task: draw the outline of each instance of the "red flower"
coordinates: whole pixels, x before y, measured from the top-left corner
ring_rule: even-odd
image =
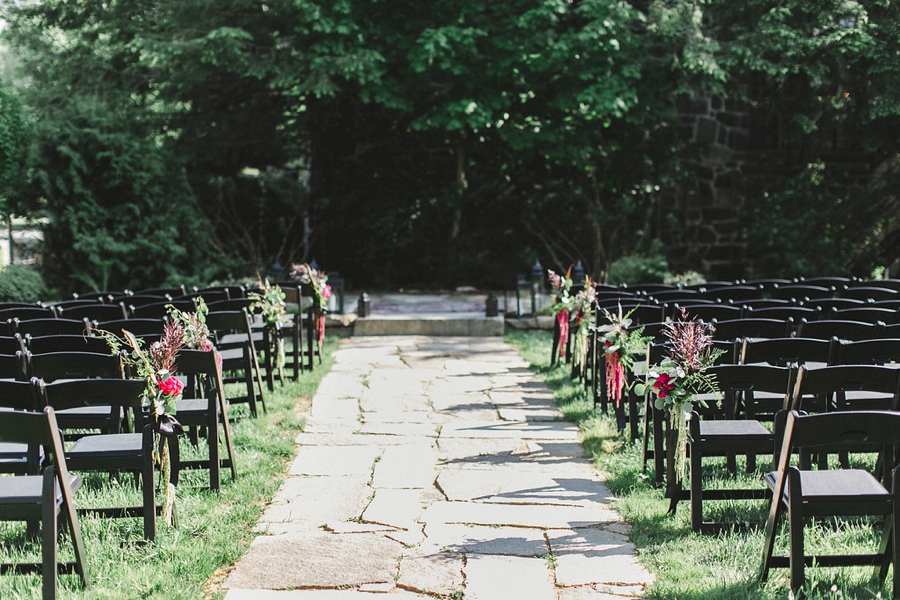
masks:
[[[182,393],[184,386],[182,382],[177,378],[173,376],[171,376],[158,383],[158,386],[163,395],[170,396],[176,396]]]
[[[658,391],[658,396],[663,400],[675,387],[675,379],[666,373],[661,373],[652,387]]]

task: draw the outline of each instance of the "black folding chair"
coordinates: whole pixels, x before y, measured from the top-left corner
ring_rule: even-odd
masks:
[[[765,532],[764,547],[759,575],[761,581],[766,581],[772,568],[786,568],[790,569],[790,586],[795,592],[805,585],[805,567],[840,567],[856,565],[876,566],[880,579],[884,582],[889,568],[893,563],[893,598],[900,598],[900,572],[898,568],[900,525],[897,513],[900,503],[898,496],[900,481],[894,459],[900,440],[900,413],[889,411],[853,411],[807,415],[792,410],[787,417],[777,469],[765,477],[772,496]],[[875,516],[882,522],[882,541],[877,551],[867,554],[829,553],[821,554],[807,552],[804,529],[812,517],[840,518],[849,516]],[[823,446],[857,448],[861,440],[878,447],[885,475],[885,482],[863,469],[809,470],[809,463],[804,461],[798,466],[792,465],[792,458],[802,452],[806,454]],[[786,515],[789,523],[789,551],[787,555],[774,555],[780,520]]]
[[[41,412],[13,411],[4,413],[0,419],[0,442],[29,445],[36,449],[40,446],[43,456],[43,471],[33,470],[28,475],[4,477],[0,486],[0,521],[41,522],[42,563],[8,564],[0,565],[0,571],[40,571],[42,575],[42,597],[47,600],[56,598],[59,571],[78,574],[84,588],[89,587],[89,571],[78,516],[74,502],[74,491],[81,486],[81,479],[69,473],[53,409],[48,408]],[[65,525],[72,542],[75,561],[60,563],[58,555],[58,533],[60,522]]]

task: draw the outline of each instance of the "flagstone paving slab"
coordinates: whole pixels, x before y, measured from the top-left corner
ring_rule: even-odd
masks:
[[[346,398],[331,398],[327,402],[314,400],[311,411],[310,418],[315,421],[322,421],[336,419],[344,419],[350,421],[358,421],[360,413],[360,408],[357,394],[357,396]]]
[[[496,600],[506,598],[521,600],[536,600],[556,597],[551,572],[545,560],[540,558],[527,558],[510,556],[476,555],[469,556],[464,569],[466,579],[465,600]]]
[[[402,546],[380,535],[364,534],[345,536],[336,536],[326,533],[312,533],[303,535],[265,536],[256,538],[228,578],[230,588],[245,588],[283,589],[292,588],[323,588],[358,585],[380,582],[393,582],[399,566],[398,556],[402,553]]]
[[[429,523],[425,528],[426,541],[420,547],[424,550],[432,549],[436,552],[512,555],[529,557],[545,555],[550,551],[542,530],[517,527],[493,527],[438,523]]]
[[[367,475],[371,474],[377,458],[382,455],[382,450],[375,446],[344,446],[338,447],[316,446],[304,446],[299,448],[297,456],[293,462],[289,471],[290,475],[303,475],[316,476]]]
[[[393,446],[384,450],[380,460],[375,466],[372,484],[375,488],[432,488],[438,472],[435,468],[437,457],[432,442],[412,445]]]
[[[268,525],[288,524],[314,529],[327,522],[341,522],[360,517],[373,491],[368,485],[369,477],[365,475],[352,476],[318,477],[288,477],[271,503],[264,512],[257,526],[258,530],[266,531]]]
[[[649,581],[651,576],[636,560],[633,545],[625,535],[601,529],[587,528],[568,531],[548,531],[551,552],[557,557],[556,572],[557,583],[566,586],[601,583],[602,584],[633,585]]]
[[[373,597],[421,598],[452,597],[497,600],[606,600],[640,596],[652,579],[636,560],[628,528],[609,506],[611,494],[584,455],[576,425],[560,421],[550,390],[531,373],[526,363],[499,338],[397,336],[389,338],[354,338],[343,340],[333,369],[322,380],[285,481],[256,527],[260,535],[223,584],[228,600],[346,600]]]
[[[414,489],[376,489],[374,497],[362,514],[362,519],[366,522],[382,524],[406,530],[414,530],[417,526],[417,520],[424,509],[422,491]]]
[[[423,593],[448,597],[463,590],[465,581],[463,573],[464,557],[460,555],[454,555],[443,553],[434,554],[406,556],[401,560],[397,585],[408,590],[413,590]]]

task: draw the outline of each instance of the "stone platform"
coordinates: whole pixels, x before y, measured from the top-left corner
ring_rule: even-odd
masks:
[[[471,293],[445,293],[441,294],[407,293],[369,294],[369,315],[353,319],[352,336],[412,335],[483,337],[504,335],[504,316],[486,317],[487,294]],[[501,299],[499,308],[501,316],[505,307]],[[351,308],[356,313],[357,305],[355,300]]]

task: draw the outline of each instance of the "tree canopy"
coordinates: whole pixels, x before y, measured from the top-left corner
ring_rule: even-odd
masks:
[[[859,269],[892,259],[885,251],[894,226],[889,182],[896,172],[899,93],[898,25],[887,0],[774,2],[567,0],[432,1],[403,3],[304,0],[147,2],[139,1],[40,0],[5,3],[5,38],[23,66],[22,98],[34,130],[28,181],[15,186],[31,210],[48,213],[46,269],[63,287],[127,287],[173,280],[210,279],[314,258],[360,285],[500,284],[537,260],[562,266],[580,259],[598,277],[621,255],[646,253],[654,238],[666,243],[679,216],[665,213],[665,194],[691,192],[705,148],[690,141],[678,112],[679,98],[707,92],[752,106],[749,149],[755,151],[742,170],[744,236],[765,271]],[[784,251],[801,252],[809,237],[825,231],[822,241],[851,238],[830,261],[784,262]],[[759,236],[773,221],[817,205],[814,232],[793,230],[760,244]],[[815,163],[815,194],[802,175]],[[853,178],[857,164],[868,164],[871,171]],[[837,150],[853,157],[836,162]]]

